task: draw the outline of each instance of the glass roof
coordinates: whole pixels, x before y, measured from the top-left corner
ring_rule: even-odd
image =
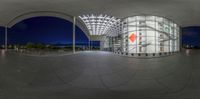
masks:
[[[90,35],[100,35],[113,36],[117,36],[121,31],[121,23],[120,19],[118,19],[114,17],[106,15],[96,15],[90,14],[92,15],[85,15],[79,16],[81,20],[85,23],[90,33]]]

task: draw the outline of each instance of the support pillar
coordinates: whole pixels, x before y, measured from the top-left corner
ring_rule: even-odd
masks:
[[[89,41],[92,42],[90,43],[91,49],[92,51],[93,49],[92,43],[93,44],[92,41],[93,40]]]
[[[7,41],[8,33],[8,29],[6,25],[5,30],[5,43],[4,47],[7,52],[7,48],[8,42],[7,43],[8,39]]]
[[[90,36],[88,36],[88,40],[89,40],[88,44],[89,50],[91,50],[90,45]]]
[[[75,51],[76,45],[75,43],[77,42],[75,42],[76,38],[75,32],[76,32],[75,28],[76,30],[76,17],[73,17],[73,52],[75,55],[76,49]]]

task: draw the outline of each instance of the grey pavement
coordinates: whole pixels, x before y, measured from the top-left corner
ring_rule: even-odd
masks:
[[[92,51],[80,52],[76,54],[72,55],[57,56],[51,57],[37,57],[29,56],[17,53],[8,52],[0,51],[0,99],[200,99],[200,50],[185,50],[177,54],[166,57],[147,59],[140,59],[121,56],[116,55],[108,52]]]

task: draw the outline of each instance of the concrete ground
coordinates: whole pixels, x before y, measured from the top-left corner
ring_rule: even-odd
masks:
[[[105,52],[83,52],[72,55],[48,57],[41,57],[27,56],[20,54],[0,51],[0,99],[200,99],[200,51],[196,50],[187,50],[175,55],[166,57],[149,59],[144,59],[130,58],[116,55],[111,53]]]

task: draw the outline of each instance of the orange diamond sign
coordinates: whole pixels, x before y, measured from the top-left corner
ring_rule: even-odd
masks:
[[[133,34],[131,34],[129,38],[132,43],[136,40],[136,36],[133,32]]]

